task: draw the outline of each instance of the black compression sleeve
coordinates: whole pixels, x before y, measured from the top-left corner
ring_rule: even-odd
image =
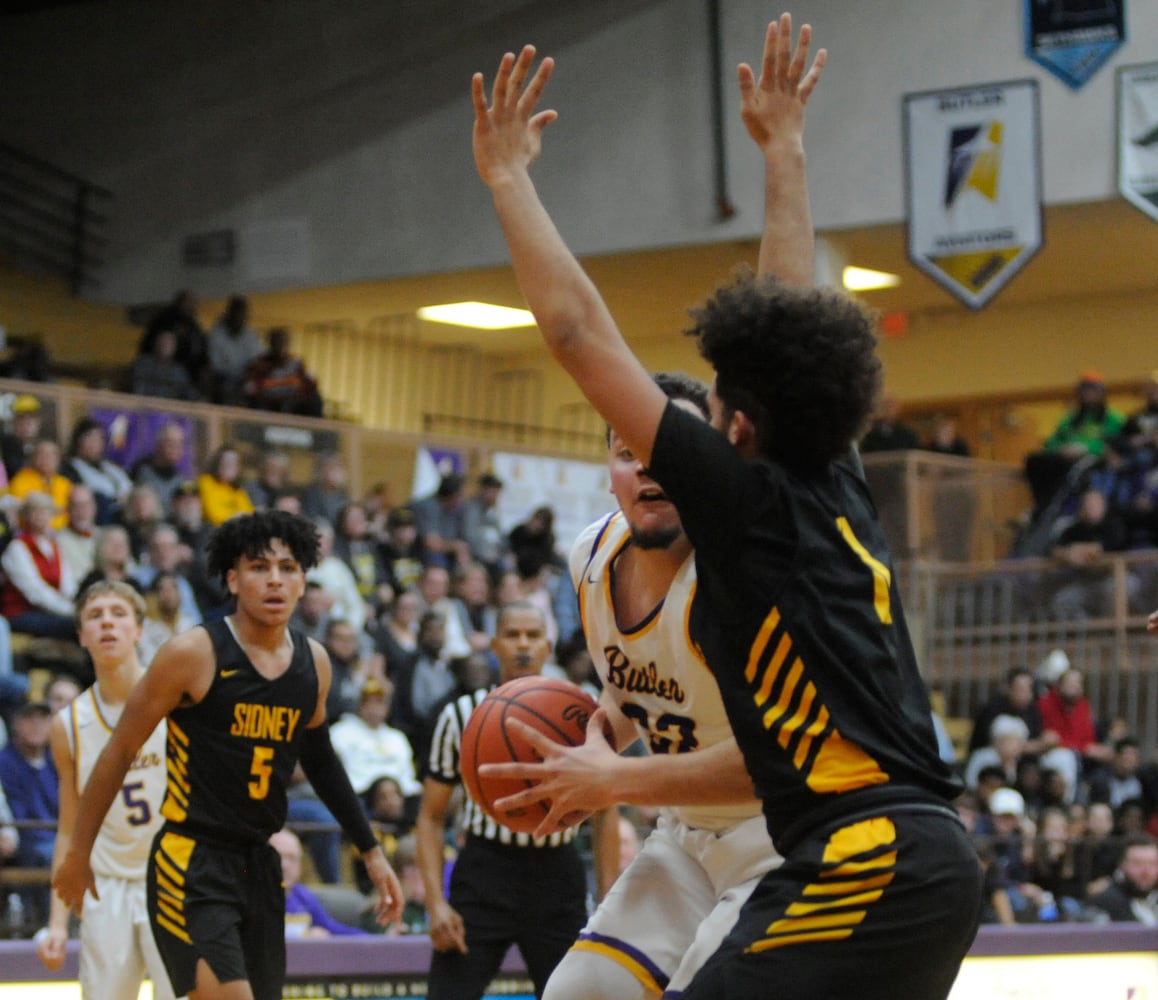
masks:
[[[305,731],[303,738],[300,761],[307,777],[324,805],[328,808],[357,849],[363,852],[377,846],[378,842],[344,768],[333,749],[327,726],[322,725]]]

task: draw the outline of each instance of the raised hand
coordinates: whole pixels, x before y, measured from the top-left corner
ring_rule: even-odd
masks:
[[[807,23],[800,28],[795,54],[792,53],[792,28],[791,15],[785,12],[778,20],[770,23],[767,30],[760,76],[757,80],[751,67],[744,62],[737,68],[741,99],[741,115],[751,137],[763,149],[774,139],[800,140],[804,126],[804,109],[821,76],[827,57],[826,50],[820,49],[806,72],[812,29]]]
[[[552,58],[545,58],[531,76],[536,53],[534,46],[526,45],[517,56],[507,52],[502,59],[494,82],[489,107],[485,93],[483,73],[475,73],[472,79],[472,96],[475,113],[473,144],[476,166],[483,181],[491,187],[512,171],[525,171],[540,153],[542,131],[558,116],[554,110],[535,110],[554,66]]]

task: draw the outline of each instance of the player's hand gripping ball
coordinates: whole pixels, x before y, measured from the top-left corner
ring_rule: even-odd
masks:
[[[551,741],[571,746],[581,745],[585,740],[588,722],[598,705],[586,692],[568,681],[542,676],[525,676],[504,683],[489,694],[474,710],[462,735],[460,765],[463,781],[471,797],[487,815],[514,831],[533,833],[549,811],[549,801],[543,800],[530,807],[499,811],[492,806],[495,801],[533,786],[533,782],[521,778],[480,777],[478,769],[482,764],[542,761],[541,755],[507,725],[508,720],[516,719],[534,729]],[[581,814],[567,819],[573,825],[586,817]]]

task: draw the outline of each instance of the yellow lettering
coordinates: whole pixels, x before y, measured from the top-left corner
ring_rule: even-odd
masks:
[[[280,742],[292,740],[301,716],[301,710],[280,706],[268,706],[259,704],[239,703],[234,710],[234,721],[229,734],[257,740]]]

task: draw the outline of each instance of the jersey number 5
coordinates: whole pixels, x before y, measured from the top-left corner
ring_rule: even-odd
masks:
[[[274,755],[274,748],[265,746],[254,746],[251,768],[252,779],[248,784],[250,799],[261,800],[267,798],[272,770],[271,762]]]
[[[149,823],[152,815],[150,805],[147,799],[140,797],[144,787],[144,782],[133,782],[122,786],[122,796],[126,812],[126,821],[131,826],[140,826]]]

